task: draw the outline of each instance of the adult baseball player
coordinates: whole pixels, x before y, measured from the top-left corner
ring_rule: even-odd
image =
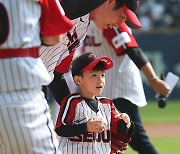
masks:
[[[97,29],[92,21],[88,28],[87,36],[84,42],[85,46],[84,48],[85,52],[91,52],[95,53],[99,58],[106,55],[110,57],[114,62],[114,66],[106,75],[108,82],[102,94],[104,96],[111,98],[119,111],[128,113],[135,124],[135,133],[129,145],[140,154],[157,154],[156,150],[150,142],[148,137],[143,127],[139,113],[138,108],[146,105],[147,103],[145,97],[139,69],[143,72],[149,81],[153,88],[155,92],[163,95],[167,95],[169,91],[168,85],[157,77],[150,63],[139,47],[132,33],[130,28],[124,23],[118,28],[109,29],[101,31]]]
[[[0,77],[0,148],[0,154],[35,154],[39,153],[44,154],[53,154],[57,153],[57,148],[58,144],[51,120],[48,105],[41,90],[42,85],[47,85],[50,81],[50,77],[39,56],[39,47],[41,43],[41,37],[45,44],[54,44],[54,42],[58,41],[61,34],[69,30],[73,25],[71,21],[67,18],[64,15],[62,7],[54,0],[30,0],[26,1],[22,0],[15,0],[11,1],[5,0],[0,0],[0,68],[1,72]],[[56,17],[56,20],[52,19],[52,11]],[[52,23],[48,23],[50,19]]]
[[[81,45],[86,35],[87,27],[90,20],[93,20],[98,28],[101,29],[115,26],[120,25],[123,21],[127,21],[132,25],[137,28],[142,27],[136,16],[134,12],[135,12],[140,2],[136,0],[112,0],[104,1],[106,0],[81,1],[83,0],[76,1],[66,0],[62,0],[61,3],[68,17],[73,20],[74,26],[68,33],[63,36],[62,41],[58,44],[54,46],[47,47],[43,45],[40,50],[41,52],[41,57],[53,80],[49,86],[49,87],[57,102],[61,101],[63,97],[69,94],[69,90],[67,86],[66,82],[62,76],[62,74],[66,72],[71,64],[72,59],[74,55],[75,49],[80,45]],[[79,11],[75,11],[76,10],[77,7]],[[90,12],[89,15],[85,13]],[[79,17],[75,19],[75,17]]]

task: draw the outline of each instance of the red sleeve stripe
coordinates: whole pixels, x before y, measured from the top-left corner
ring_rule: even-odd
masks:
[[[77,95],[72,95],[68,98],[66,102],[64,102],[63,107],[61,111],[62,111],[61,116],[61,123],[64,125],[68,124],[66,123],[70,124],[72,121],[74,117],[75,113],[75,108],[77,104],[82,100],[77,98],[81,98],[81,96],[76,94]]]
[[[77,94],[72,94],[70,95],[66,97],[65,97],[61,103],[60,110],[58,114],[58,117],[56,123],[56,128],[60,127],[62,124],[61,120],[64,113],[64,111],[66,107],[67,101],[68,101],[70,97],[77,96]]]

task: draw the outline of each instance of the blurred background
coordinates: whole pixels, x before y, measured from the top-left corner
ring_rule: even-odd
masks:
[[[165,76],[169,72],[173,73],[180,77],[180,0],[140,0],[141,3],[138,9],[138,16],[142,25],[142,29],[137,31],[133,31],[138,42],[140,46],[143,50],[150,60],[156,72],[159,77],[162,72]],[[150,139],[160,154],[180,154],[180,90],[180,79],[174,89],[167,100],[166,107],[164,108],[159,108],[157,100],[155,98],[155,94],[148,82],[146,78],[141,74],[142,76],[144,88],[148,104],[146,107],[140,108],[140,112],[144,126],[148,135],[149,135]],[[138,154],[129,147],[125,154]]]
[[[180,0],[140,0],[141,4],[137,11],[140,21],[142,25],[142,30],[132,31],[135,35],[140,46],[143,50],[150,60],[156,72],[159,77],[162,72],[166,76],[168,72],[172,72],[178,76],[180,76]],[[154,99],[155,94],[154,93],[148,82],[142,74],[144,86],[145,91],[147,99]],[[180,81],[179,81],[169,98],[174,99],[180,99]]]
[[[158,30],[164,28],[178,28],[180,25],[180,0],[140,0],[140,6],[137,11],[139,19],[143,26],[142,31]]]

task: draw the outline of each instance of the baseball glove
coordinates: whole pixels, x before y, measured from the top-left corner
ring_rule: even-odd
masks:
[[[129,129],[127,134],[123,134],[117,133],[111,131],[111,154],[123,154],[126,149],[127,151],[128,145],[128,144],[131,140],[132,135],[133,136],[135,128],[135,126],[133,122],[131,122],[131,127]]]

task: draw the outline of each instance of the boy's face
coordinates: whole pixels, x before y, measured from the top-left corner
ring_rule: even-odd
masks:
[[[96,96],[99,96],[102,92],[103,88],[104,90],[105,82],[105,71],[100,71],[88,70],[83,73],[83,76],[74,76],[77,78],[78,82],[75,82],[79,85],[81,97],[82,96],[86,98],[92,99]]]
[[[124,9],[122,7],[117,10],[114,9],[116,2],[116,0],[112,0],[111,2],[108,0],[107,1],[95,10],[94,11],[90,13],[90,19],[94,21],[96,25],[96,26],[98,29],[102,29],[106,28],[105,29],[109,27],[112,28],[114,26],[120,27],[118,26],[120,26],[122,22],[127,20],[127,18],[125,14]]]

